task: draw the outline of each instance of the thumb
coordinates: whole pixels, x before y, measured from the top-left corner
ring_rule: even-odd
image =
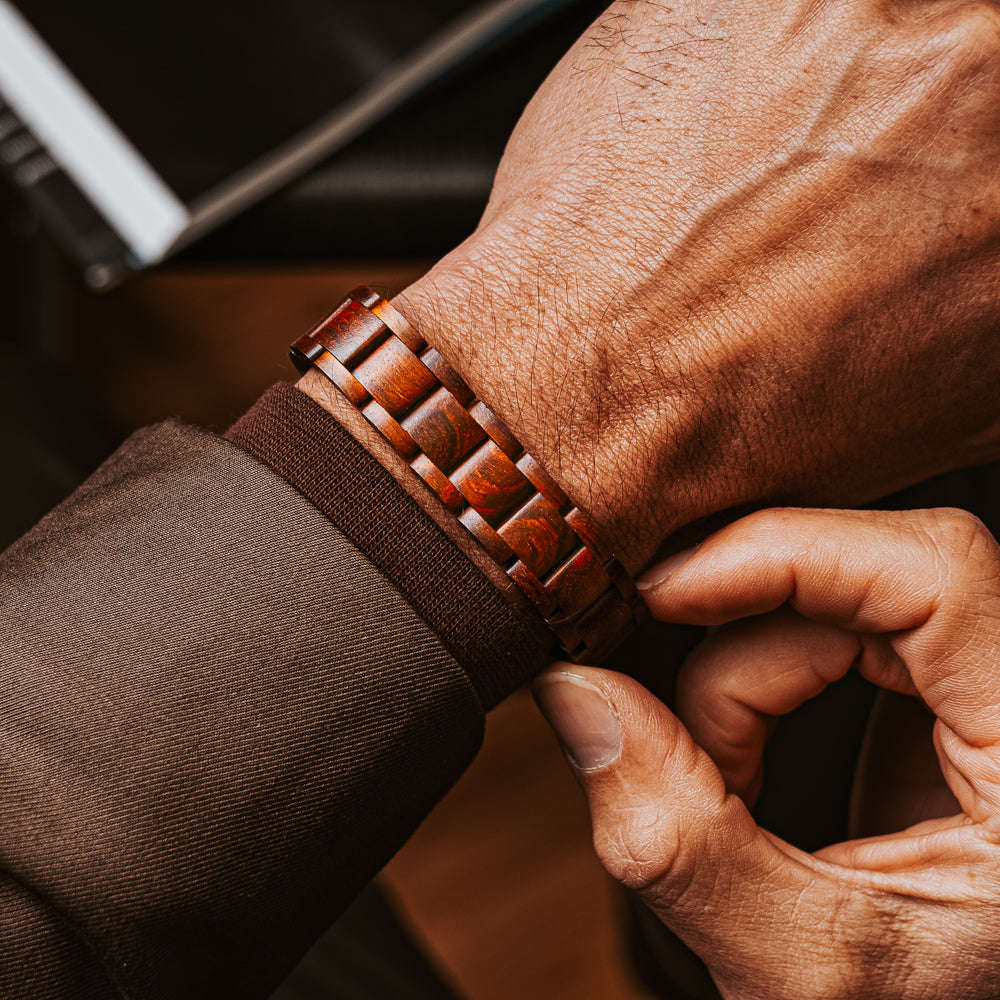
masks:
[[[612,877],[638,891],[653,911],[705,961],[724,996],[783,998],[844,995],[852,976],[840,931],[831,916],[859,903],[859,896],[832,871],[842,871],[797,850],[758,828],[739,797],[727,795],[723,778],[706,753],[696,746],[676,716],[634,680],[613,672],[558,663],[539,676],[534,691],[541,710],[556,731],[581,782],[590,807],[596,852]],[[808,963],[788,960],[805,949],[809,955]]]

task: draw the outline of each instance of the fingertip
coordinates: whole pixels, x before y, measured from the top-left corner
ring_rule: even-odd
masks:
[[[656,564],[635,580],[636,587],[641,593],[653,590],[665,583],[678,569],[692,557],[700,546],[696,545],[680,551]]]
[[[607,693],[586,676],[587,668],[577,668],[567,664],[557,664],[543,672],[534,682],[533,693],[540,710],[560,739],[570,763],[578,772],[589,773],[602,770],[618,761],[622,752],[622,734],[617,712]]]

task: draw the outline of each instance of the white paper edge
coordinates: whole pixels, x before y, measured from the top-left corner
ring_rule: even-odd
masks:
[[[190,215],[179,200],[8,0],[0,0],[0,91],[16,113],[99,210],[142,264],[158,262],[188,224]]]

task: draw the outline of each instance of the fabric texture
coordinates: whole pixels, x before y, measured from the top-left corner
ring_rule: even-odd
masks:
[[[433,629],[473,681],[487,710],[543,668],[550,657],[540,617],[532,625],[452,542],[382,466],[320,405],[288,383],[277,383],[227,432],[226,437],[269,465],[304,494],[397,586],[408,602]]]
[[[482,740],[483,707],[474,684],[428,623],[311,501],[264,465],[224,439],[169,423],[137,434],[70,498],[0,557],[0,795],[5,811],[0,857],[0,995],[7,999],[265,997],[461,773]]]

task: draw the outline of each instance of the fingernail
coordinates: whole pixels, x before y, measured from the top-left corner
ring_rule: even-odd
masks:
[[[558,735],[573,766],[583,772],[597,771],[617,761],[621,755],[622,746],[621,731],[618,720],[607,700],[597,687],[573,674],[558,672],[544,675],[535,681],[534,694],[541,710]]]
[[[644,591],[652,589],[662,583],[675,572],[698,550],[697,545],[678,552],[652,567],[636,579],[637,590]]]

